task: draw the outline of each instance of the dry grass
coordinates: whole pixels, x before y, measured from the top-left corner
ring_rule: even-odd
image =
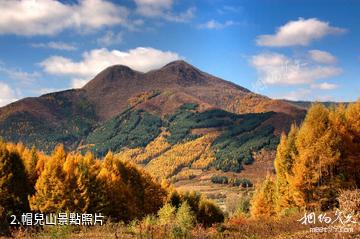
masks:
[[[346,226],[354,229],[353,233],[320,233],[310,232],[310,228],[317,227],[327,227],[328,225],[319,223],[308,225],[302,225],[298,220],[303,217],[303,214],[296,214],[291,216],[273,220],[263,220],[265,219],[257,220],[249,219],[242,216],[241,215],[230,220],[225,224],[225,231],[228,236],[227,238],[237,238],[241,239],[252,238],[256,238],[291,239],[304,239],[337,238],[359,238],[360,229],[359,225],[350,225]]]
[[[359,222],[360,218],[360,189],[355,189],[357,190],[347,190],[341,191],[338,199],[339,201],[339,205],[342,212],[349,214],[351,213]]]

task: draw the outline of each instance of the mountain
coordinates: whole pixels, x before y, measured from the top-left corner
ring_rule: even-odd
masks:
[[[292,115],[298,114],[300,110],[280,101],[275,101],[265,97],[255,94],[244,88],[205,73],[183,61],[175,61],[158,70],[151,71],[147,73],[136,72],[125,66],[114,66],[107,68],[86,85],[82,89],[89,100],[93,102],[95,106],[97,114],[101,120],[106,120],[113,117],[126,108],[130,104],[129,99],[136,100],[141,94],[153,91],[157,91],[162,93],[138,106],[138,108],[144,108],[154,113],[162,115],[172,112],[182,104],[188,102],[199,103],[203,109],[212,108],[218,108],[237,113],[263,112],[270,111],[281,112]]]
[[[156,160],[152,163],[152,159],[157,158],[168,151],[180,148],[190,142],[197,142],[203,153],[212,154],[214,159],[212,165],[224,170],[240,171],[243,162],[251,163],[253,153],[264,148],[274,149],[280,133],[287,130],[292,122],[301,122],[305,113],[304,109],[288,102],[272,99],[254,93],[243,87],[208,74],[183,61],[176,61],[166,65],[160,69],[144,73],[136,71],[122,65],[112,66],[104,70],[82,88],[47,94],[37,97],[26,98],[0,108],[0,134],[5,140],[17,142],[21,141],[30,146],[34,145],[40,149],[49,153],[57,143],[63,143],[69,150],[91,150],[100,156],[110,150],[119,153],[138,150],[136,157],[145,157],[141,162],[157,166]],[[151,149],[149,154],[149,146],[161,144],[160,149]]]

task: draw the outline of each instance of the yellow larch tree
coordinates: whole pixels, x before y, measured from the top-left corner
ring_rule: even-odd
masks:
[[[30,199],[30,203],[31,209],[35,211],[46,212],[57,212],[66,209],[66,188],[64,183],[65,181],[65,173],[63,169],[63,165],[66,159],[66,154],[63,145],[58,145],[55,149],[50,159],[45,161],[44,168],[36,183],[35,188],[36,192]]]
[[[265,180],[259,185],[258,185],[254,195],[253,194],[252,204],[250,210],[251,216],[256,219],[267,219],[276,215],[275,208],[276,199],[275,196],[275,184],[274,179],[269,176],[267,176]]]
[[[297,155],[297,150],[295,145],[295,141],[297,134],[298,130],[297,125],[293,124],[287,137],[283,132],[280,138],[280,142],[277,148],[276,159],[275,157],[274,165],[276,172],[276,178],[275,182],[276,186],[276,205],[275,209],[278,214],[283,212],[284,209],[290,208],[294,206],[294,201],[292,195],[291,187],[289,183],[289,179],[293,174],[292,169],[294,162],[294,160]]]
[[[336,205],[336,190],[339,182],[336,173],[336,166],[341,158],[341,139],[331,125],[329,118],[329,110],[321,104],[314,104],[310,108],[304,121],[299,131],[296,141],[296,146],[298,153],[294,161],[293,170],[293,175],[290,179],[290,183],[292,187],[294,200],[296,204],[299,208],[316,209],[326,210]]]
[[[345,117],[347,122],[347,131],[348,137],[346,143],[347,154],[348,160],[348,166],[343,170],[348,172],[349,178],[354,181],[357,188],[360,188],[360,130],[360,97],[356,103],[349,104],[347,108],[345,113]]]
[[[102,163],[101,170],[97,176],[97,180],[99,181],[102,186],[98,192],[99,196],[99,203],[98,207],[99,211],[107,215],[116,220],[122,220],[127,221],[132,218],[132,212],[134,208],[129,206],[128,204],[132,199],[127,187],[122,179],[120,175],[119,169],[119,165],[120,161],[115,158],[112,152],[109,152],[104,159]]]
[[[19,154],[16,151],[12,152],[8,150],[5,142],[0,139],[0,208],[5,211],[6,216],[9,216],[13,214],[17,215],[21,215],[21,213],[29,211],[29,206],[27,198],[30,193],[30,189],[26,175],[25,168]]]

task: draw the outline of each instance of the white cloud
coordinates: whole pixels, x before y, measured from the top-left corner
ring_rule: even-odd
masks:
[[[324,82],[322,83],[316,84],[312,84],[311,87],[313,89],[330,90],[332,90],[337,88],[338,86],[338,85],[330,83]]]
[[[81,88],[89,81],[88,79],[74,78],[75,79],[71,79],[70,87],[72,88],[79,89],[77,88]]]
[[[196,9],[195,7],[190,7],[185,11],[177,14],[171,13],[169,12],[163,15],[164,18],[169,21],[178,22],[187,22],[191,19],[194,18]]]
[[[186,11],[176,14],[172,12],[173,2],[174,4],[173,0],[134,0],[137,6],[137,10],[138,14],[139,14],[146,17],[161,17],[165,19],[165,20],[177,22],[186,22],[193,18],[196,9],[193,7],[188,8]]]
[[[328,64],[333,64],[337,62],[337,61],[336,57],[329,53],[329,52],[317,50],[311,50],[308,52],[311,59],[319,63]]]
[[[83,85],[101,71],[107,67],[118,64],[126,65],[137,71],[146,72],[150,70],[158,68],[172,61],[180,59],[182,58],[176,53],[168,51],[163,51],[152,48],[143,47],[139,47],[134,49],[130,49],[129,51],[109,50],[105,48],[91,50],[91,51],[83,53],[83,60],[76,62],[71,59],[60,56],[52,56],[40,63],[41,65],[47,73],[59,75],[68,75],[73,77],[71,84],[74,87],[78,87]]]
[[[58,42],[50,41],[52,42],[42,43],[35,43],[31,44],[32,47],[39,48],[47,48],[59,50],[72,51],[76,50],[77,49],[75,45],[63,42]]]
[[[171,0],[134,0],[137,6],[137,10],[141,15],[149,17],[159,16],[162,15],[165,10],[170,10],[172,7],[173,1]]]
[[[8,104],[17,100],[15,93],[11,88],[10,86],[2,82],[0,82],[0,107]]]
[[[226,5],[216,11],[220,14],[234,13],[238,13],[242,11],[243,9],[242,7],[236,6]]]
[[[263,46],[280,47],[299,45],[306,46],[311,42],[318,39],[330,34],[336,34],[343,33],[347,30],[341,28],[330,26],[329,22],[324,22],[314,18],[306,19],[300,18],[295,21],[291,21],[280,27],[279,27],[274,35],[261,35],[257,37],[256,41],[257,45]]]
[[[62,2],[54,0],[2,0],[0,3],[1,14],[0,15],[0,34],[12,34],[32,36],[35,35],[54,35],[66,29],[75,29],[81,31],[87,31],[99,29],[103,27],[121,24],[126,25],[127,23],[128,10],[122,7],[105,0],[80,0],[74,4],[66,4]]]
[[[295,101],[318,101],[322,102],[327,101],[343,101],[340,99],[335,99],[333,96],[329,95],[320,95],[317,93],[316,93],[311,89],[300,88],[289,92],[289,93],[272,97],[272,98],[281,99],[285,99]]]
[[[198,28],[203,29],[222,29],[227,27],[232,26],[236,24],[236,22],[232,21],[227,21],[223,23],[219,22],[215,20],[211,20],[207,22],[202,24],[198,25]]]
[[[113,31],[108,31],[101,37],[97,39],[97,43],[102,46],[108,46],[121,43],[123,40],[123,34],[121,32],[117,33],[111,32]]]
[[[46,94],[60,91],[65,90],[66,89],[56,88],[41,88],[33,91],[35,92],[33,93],[42,95]]]
[[[10,78],[24,84],[29,84],[37,80],[41,75],[39,72],[33,72],[31,73],[23,71],[19,69],[10,68],[6,67],[2,64],[0,64],[0,72],[4,73]]]
[[[251,58],[250,63],[255,67],[259,74],[258,84],[259,82],[263,85],[289,85],[310,84],[317,80],[322,79],[333,77],[338,75],[342,73],[342,69],[334,66],[326,66],[314,64],[311,64],[308,62],[293,58],[289,58],[284,55],[275,53],[267,53],[263,54],[256,55]]]
[[[309,89],[304,89],[302,88],[297,90],[291,91],[289,93],[273,98],[282,99],[292,100],[294,101],[303,100],[307,99],[310,94],[311,94],[311,90]]]

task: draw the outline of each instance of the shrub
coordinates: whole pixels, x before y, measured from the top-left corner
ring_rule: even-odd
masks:
[[[0,204],[0,236],[8,236],[10,235],[9,226],[7,220],[7,216],[5,211],[5,207],[4,209]]]
[[[217,184],[228,184],[228,178],[225,176],[212,176],[211,178],[211,182]]]
[[[167,202],[158,212],[158,216],[159,224],[161,225],[165,225],[170,224],[174,221],[175,217],[176,208],[170,204],[168,203]]]
[[[236,211],[236,214],[248,214],[250,211],[250,206],[251,206],[250,202],[250,198],[248,197],[241,197],[239,202],[238,203]]]
[[[245,188],[250,187],[254,186],[253,185],[249,179],[237,178],[229,178],[225,176],[212,176],[211,178],[211,182],[217,184],[229,184],[233,186],[240,186]]]
[[[206,227],[210,226],[215,223],[219,223],[224,221],[224,214],[218,206],[212,202],[203,198],[202,198],[201,194],[193,191],[180,194],[175,191],[169,196],[168,203],[172,203],[173,207],[179,208],[186,202],[189,206],[192,212],[196,219],[196,222],[200,223]]]
[[[355,189],[357,190],[345,190],[341,191],[339,196],[338,199],[339,203],[339,207],[342,212],[346,214],[351,214],[358,219],[360,219],[360,189]]]
[[[253,186],[252,182],[248,179],[244,178],[233,178],[235,179],[231,179],[230,182],[232,185],[233,186],[240,186],[246,188],[251,187]]]
[[[183,238],[186,237],[189,233],[189,231],[193,228],[195,220],[195,216],[194,216],[188,203],[185,200],[178,209],[176,213],[176,224],[174,234],[179,237],[179,236]]]
[[[242,215],[246,215],[249,214],[250,206],[250,199],[249,195],[241,194],[243,195],[231,195],[226,198],[226,202],[225,203],[227,211],[231,217]]]
[[[216,223],[220,223],[224,221],[224,215],[220,208],[212,202],[206,200],[202,200],[199,206],[199,209],[197,217],[198,222],[202,223],[204,226],[208,227]]]

